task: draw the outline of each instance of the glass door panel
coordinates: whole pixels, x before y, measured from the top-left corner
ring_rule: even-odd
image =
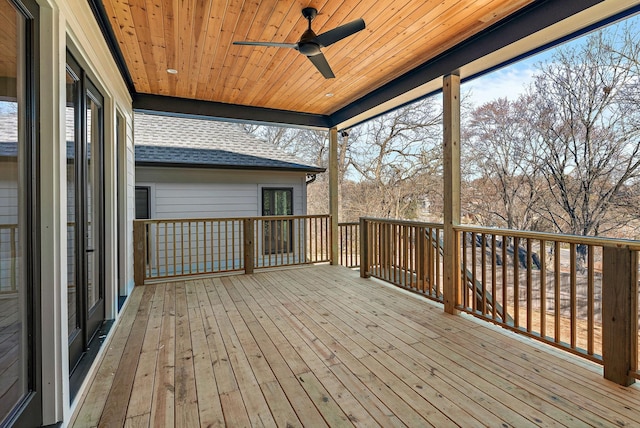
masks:
[[[102,236],[103,179],[102,142],[102,113],[101,96],[88,80],[85,98],[85,167],[85,198],[84,202],[85,220],[85,225],[86,289],[88,316],[87,325],[87,340],[91,339],[104,319],[104,308],[102,274],[103,247]]]
[[[89,349],[89,345],[105,318],[103,269],[103,182],[103,122],[102,96],[88,78],[73,57],[69,54],[67,60],[67,161],[68,251],[69,366],[72,382],[72,396],[84,375],[82,370],[76,371],[78,365]]]
[[[35,344],[38,337],[34,329],[39,309],[36,293],[38,281],[37,271],[34,267],[38,256],[38,247],[33,226],[36,217],[35,193],[35,168],[36,140],[33,126],[36,121],[33,99],[34,87],[31,79],[33,50],[29,40],[34,34],[34,23],[19,11],[11,0],[0,0],[0,20],[2,27],[0,34],[0,136],[0,426],[16,424],[36,424],[41,421],[40,398],[38,394],[38,357]],[[22,408],[22,414],[17,413],[17,408]]]
[[[76,162],[75,131],[76,133],[77,112],[75,107],[79,88],[79,78],[71,70],[67,70],[66,79],[66,115],[67,175],[67,281],[68,317],[68,331],[70,343],[79,333],[81,328],[77,314],[79,302],[77,290],[76,245],[77,238],[76,217],[76,172],[77,166]]]

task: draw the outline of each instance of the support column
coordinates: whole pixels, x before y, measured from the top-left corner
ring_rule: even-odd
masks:
[[[455,307],[460,296],[459,289],[460,280],[459,241],[458,236],[453,228],[460,224],[460,87],[460,77],[456,75],[446,75],[443,81],[443,147],[444,169],[444,237],[443,260],[444,279],[443,290],[444,303],[446,312],[452,314],[456,312]]]
[[[603,247],[602,311],[602,347],[604,371],[604,378],[624,386],[628,386],[635,382],[629,373],[636,370],[638,345],[637,340],[638,322],[636,313],[638,290],[637,276],[638,262],[636,253],[627,248]]]
[[[329,135],[329,213],[331,217],[330,231],[331,241],[331,265],[337,265],[339,261],[338,252],[338,245],[339,241],[338,234],[338,153],[338,135],[337,128],[330,128]]]

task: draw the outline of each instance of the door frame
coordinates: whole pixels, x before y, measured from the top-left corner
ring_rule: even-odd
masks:
[[[24,80],[23,92],[25,108],[23,137],[25,142],[22,178],[24,179],[25,211],[23,216],[25,233],[22,242],[24,246],[24,263],[22,269],[24,277],[27,329],[27,371],[27,393],[8,415],[4,422],[10,426],[38,426],[42,424],[43,417],[42,392],[42,328],[41,298],[41,275],[40,262],[41,250],[40,221],[40,191],[39,152],[40,142],[39,123],[40,91],[39,80],[40,68],[38,59],[40,50],[39,39],[39,26],[40,22],[39,7],[35,0],[8,0],[24,18],[24,27],[18,27],[24,40],[24,48],[20,53],[19,61],[24,69],[22,75]]]
[[[104,98],[97,86],[93,84],[78,61],[73,56],[71,52],[67,51],[66,70],[77,83],[74,96],[74,154],[75,158],[74,169],[74,217],[76,226],[74,230],[74,244],[76,299],[76,316],[79,327],[74,334],[68,334],[69,346],[69,366],[71,398],[72,400],[86,373],[78,368],[80,364],[87,353],[90,343],[96,336],[105,318],[106,312],[105,289],[105,244],[104,187],[105,182],[104,157],[105,130],[104,125]],[[88,229],[88,166],[87,115],[88,97],[99,106],[100,112],[97,123],[91,123],[93,132],[93,126],[98,126],[98,131],[94,134],[98,141],[91,141],[90,158],[97,169],[98,183],[92,182],[92,187],[99,189],[98,195],[92,194],[93,211],[92,215],[94,226],[97,226],[97,248],[89,248],[87,235]],[[98,292],[98,299],[96,304],[89,308],[87,288],[89,279],[88,274],[88,253],[99,254],[93,268],[98,273],[94,275]]]

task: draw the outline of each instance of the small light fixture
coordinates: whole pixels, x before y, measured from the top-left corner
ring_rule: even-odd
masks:
[[[175,69],[169,68],[165,71],[170,74],[174,74],[174,75],[178,73],[179,72]]]
[[[325,96],[328,97],[332,97],[335,95],[332,93],[326,93]]]

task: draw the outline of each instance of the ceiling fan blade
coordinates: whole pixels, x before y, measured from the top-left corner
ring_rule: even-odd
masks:
[[[263,42],[241,41],[234,41],[233,44],[236,45],[243,45],[258,46],[275,47],[288,48],[297,49],[297,44],[285,43]]]
[[[338,27],[334,29],[328,31],[317,36],[317,41],[320,45],[325,47],[330,45],[362,30],[365,29],[365,24],[364,20],[360,18],[360,19],[351,22]]]
[[[326,59],[322,53],[312,56],[307,57],[314,65],[326,79],[335,78],[334,74]]]

